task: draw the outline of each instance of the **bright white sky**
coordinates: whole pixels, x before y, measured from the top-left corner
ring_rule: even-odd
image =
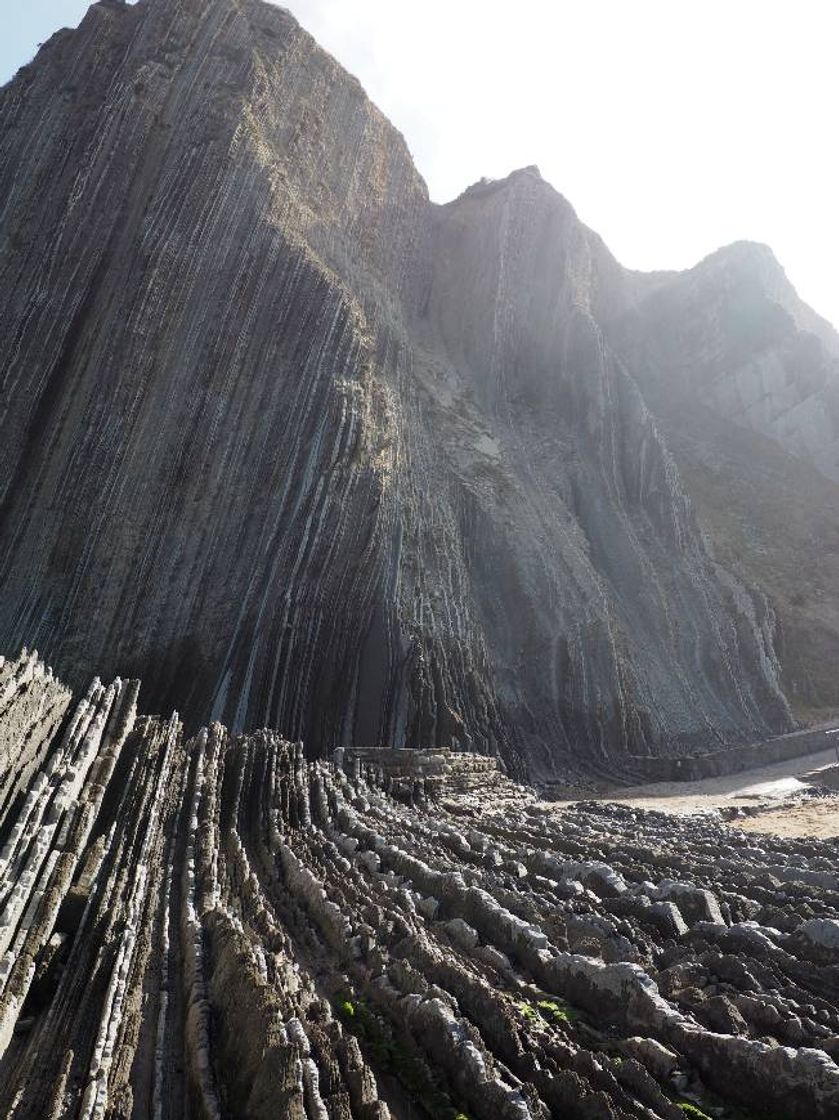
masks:
[[[404,134],[435,201],[447,201],[481,176],[497,177],[534,162],[627,266],[644,269],[688,267],[724,243],[747,237],[770,244],[804,299],[839,326],[839,284],[833,279],[839,263],[839,2],[822,0],[286,0],[298,20],[360,80],[372,98]],[[31,55],[36,43],[62,24],[77,23],[85,0],[4,0],[0,24],[0,81]]]

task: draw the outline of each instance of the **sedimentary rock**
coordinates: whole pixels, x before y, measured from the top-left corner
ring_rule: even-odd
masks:
[[[498,773],[486,793],[464,786],[457,757],[419,762],[381,768],[374,759],[306,762],[304,748],[269,730],[236,736],[217,723],[189,738],[178,718],[135,717],[136,686],[95,682],[52,740],[20,803],[0,819],[6,865],[2,935],[12,967],[4,970],[0,1112],[22,1120],[68,1117],[288,1117],[303,1120],[384,1120],[409,1116],[448,1120],[678,1120],[686,1114],[733,1120],[832,1120],[839,1107],[839,895],[833,842],[782,840],[736,832],[715,816],[676,818],[592,801],[557,810]],[[45,694],[56,684],[46,671],[37,678]]]
[[[11,801],[26,788],[32,776],[44,761],[45,753],[67,710],[73,695],[39,659],[37,652],[24,650],[18,658],[0,658],[0,776],[0,806],[6,812]]]
[[[759,585],[768,593],[777,616],[784,689],[794,706],[805,714],[839,705],[839,686],[832,668],[839,653],[839,615],[835,606],[839,584],[839,542],[834,525],[839,499],[839,334],[799,299],[769,247],[743,241],[716,252],[689,271],[638,278],[635,300],[609,321],[606,332],[639,383],[675,457],[705,529],[714,540],[716,556],[748,582]]]
[[[18,661],[11,683],[18,684],[28,677],[28,692],[42,701],[35,705],[14,704],[0,722],[0,741],[14,745],[16,734],[27,728],[24,744],[4,760],[0,776],[9,793],[0,818],[0,1054],[8,1048],[16,1023],[40,964],[62,948],[51,940],[60,908],[69,896],[82,858],[86,855],[91,832],[125,740],[134,722],[138,682],[115,681],[106,689],[97,679],[58,732],[54,710],[66,708],[70,697],[41,663],[24,652]],[[30,742],[39,748],[35,758],[26,758]],[[46,729],[56,732],[54,739],[42,737]]]
[[[239,730],[270,724],[318,755],[343,747],[449,747],[501,755],[519,775],[613,768],[616,755],[705,749],[791,726],[777,658],[774,605],[709,550],[677,466],[645,397],[653,383],[645,334],[668,277],[627,273],[534,168],[472,187],[448,206],[433,205],[400,137],[347,74],[281,9],[252,0],[107,0],[93,5],[77,31],[59,33],[0,93],[0,385],[0,646],[35,642],[77,689],[95,672],[144,679],[149,709],[179,708],[191,730],[210,715]]]

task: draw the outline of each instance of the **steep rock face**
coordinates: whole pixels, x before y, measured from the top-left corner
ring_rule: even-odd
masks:
[[[284,13],[262,5],[158,3],[93,6],[80,32],[51,43],[45,58],[3,92],[5,273],[16,299],[3,318],[5,445],[3,536],[4,632],[39,633],[70,669],[78,672],[91,638],[111,664],[161,664],[152,691],[173,671],[189,706],[212,705],[235,721],[262,722],[270,710],[315,742],[340,736],[341,712],[352,725],[360,645],[383,600],[392,527],[380,505],[390,459],[386,391],[371,380],[375,344],[361,308],[311,247],[328,247],[335,258],[360,246],[358,269],[395,294],[401,286],[398,231],[412,226],[396,214],[426,197],[401,143],[361,93]],[[351,169],[330,162],[340,144],[319,130],[338,132]],[[230,712],[226,700],[234,676],[243,697]],[[34,254],[21,230],[30,226],[43,253]],[[45,137],[38,156],[31,155],[30,129]]]
[[[637,278],[637,293],[607,325],[607,333],[637,378],[679,464],[682,476],[720,560],[769,595],[780,625],[776,643],[781,658],[785,693],[802,716],[826,714],[839,708],[839,685],[834,669],[839,653],[839,533],[835,530],[839,502],[839,335],[798,298],[768,247],[741,242],[716,253],[686,273]]]
[[[177,700],[190,720],[207,711],[239,728],[270,723],[317,752],[340,745],[461,746],[496,752],[535,775],[568,766],[571,755],[607,767],[609,754],[700,747],[790,726],[773,645],[773,609],[709,555],[676,468],[628,365],[603,330],[663,282],[626,273],[533,168],[471,189],[447,207],[432,206],[402,140],[348,75],[281,9],[249,0],[143,0],[136,6],[96,3],[77,32],[57,35],[0,95],[0,282],[11,295],[0,319],[2,387],[0,426],[0,639],[7,648],[33,641],[78,684],[92,668],[144,677],[154,707]]]
[[[632,339],[639,341],[644,353],[636,363],[643,384],[665,381],[664,394],[699,399],[721,416],[772,438],[789,453],[812,463],[829,478],[839,482],[839,335],[798,298],[768,247],[743,241],[716,252],[691,270],[660,283],[633,308],[627,328]]]
[[[742,708],[773,721],[780,716],[772,686],[771,617],[712,563],[698,534],[677,472],[638,389],[598,326],[625,297],[625,275],[597,237],[580,224],[571,207],[531,169],[500,183],[478,186],[435,214],[431,278],[424,312],[429,350],[445,362],[419,378],[437,419],[432,431],[451,435],[442,445],[456,450],[449,474],[461,479],[470,510],[468,575],[500,679],[514,682],[515,719],[536,755],[539,744],[626,743],[642,750],[675,726],[734,735]],[[542,712],[554,718],[545,733]]]

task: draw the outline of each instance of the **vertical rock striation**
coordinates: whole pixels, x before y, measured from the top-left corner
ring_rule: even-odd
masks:
[[[72,698],[70,691],[54,677],[51,670],[41,662],[36,651],[30,652],[24,650],[17,659],[0,658],[0,790],[0,804],[4,812],[26,787],[33,774],[43,762],[45,753],[65,714]]]
[[[839,709],[839,684],[834,669],[839,652],[839,535],[835,527],[839,502],[839,335],[798,298],[768,247],[743,242],[718,251],[686,273],[634,278],[635,297],[608,320],[606,331],[636,377],[668,440],[705,530],[713,538],[717,557],[750,584],[760,586],[770,598],[778,623],[776,642],[782,665],[782,685],[797,714],[824,718]]]
[[[10,724],[13,732],[23,724],[29,732],[19,753],[4,760],[0,780],[13,796],[7,797],[0,818],[0,981],[0,1056],[8,1049],[16,1022],[38,972],[61,949],[62,935],[52,938],[60,907],[68,897],[124,742],[135,720],[138,682],[115,681],[107,689],[96,678],[59,733],[53,713],[67,708],[70,695],[33,656],[21,655],[14,683],[30,678],[25,692],[40,698],[41,703],[33,708],[20,688],[0,720],[0,737],[6,742]],[[37,753],[30,758],[30,748],[35,746]]]
[[[178,707],[189,724],[209,713],[238,730],[267,723],[318,752],[349,745],[450,746],[501,754],[522,773],[609,767],[614,755],[709,747],[790,727],[775,649],[773,606],[712,556],[632,360],[639,349],[617,326],[663,279],[626,273],[534,168],[473,187],[447,207],[432,206],[402,139],[349,76],[281,9],[252,0],[107,0],[93,5],[77,32],[61,32],[0,93],[0,283],[9,294],[0,321],[0,639],[8,651],[33,642],[79,687],[93,669],[143,678],[153,708]]]

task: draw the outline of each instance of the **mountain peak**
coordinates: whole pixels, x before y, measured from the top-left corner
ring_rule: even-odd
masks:
[[[699,273],[735,272],[739,275],[762,279],[772,278],[773,280],[786,279],[784,271],[771,247],[765,243],[743,239],[728,244],[710,253],[697,264],[692,271]]]
[[[483,177],[467,187],[452,201],[456,202],[466,198],[484,197],[507,190],[523,183],[534,182],[550,187],[535,164],[512,170],[507,175],[497,179],[487,177]]]
[[[799,329],[815,335],[823,342],[832,354],[839,356],[839,337],[834,327],[802,300],[772,248],[765,243],[748,240],[738,240],[723,247],[708,255],[687,275],[710,277],[724,277],[728,286],[745,291],[759,289],[769,301],[780,307],[792,317]]]

